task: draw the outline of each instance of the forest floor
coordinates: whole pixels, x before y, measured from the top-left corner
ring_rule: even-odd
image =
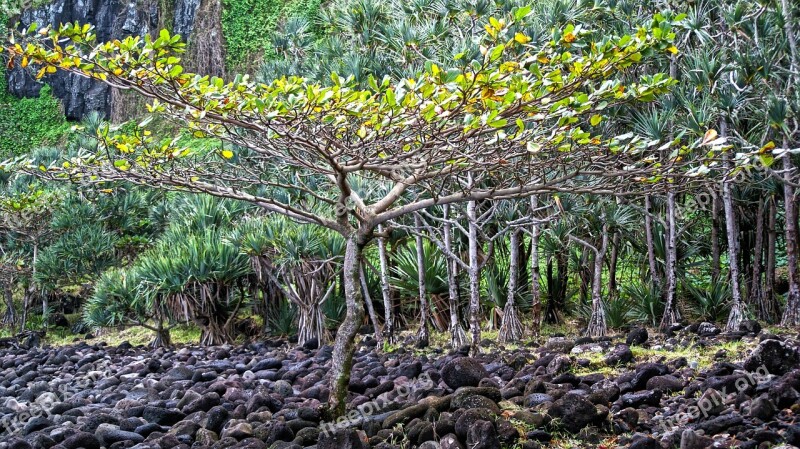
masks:
[[[761,329],[750,321],[742,333],[724,333],[709,323],[674,328],[668,336],[641,327],[597,339],[581,338],[571,326],[545,329],[547,337],[511,345],[498,344],[495,332],[484,332],[481,354],[470,358],[465,350],[449,351],[445,334],[434,333],[431,348],[417,349],[411,344],[412,332],[402,334],[397,343],[380,348],[373,338],[362,334],[353,367],[347,420],[327,424],[323,416],[331,354],[330,347],[298,347],[281,338],[220,347],[197,348],[197,329],[186,327],[173,334],[176,348],[148,350],[149,333],[127,329],[72,343],[74,336],[50,337],[42,349],[0,349],[0,448],[203,448],[417,448],[421,449],[562,448],[671,448],[740,447],[745,448],[794,447],[800,444],[800,357],[796,333],[774,328]]]

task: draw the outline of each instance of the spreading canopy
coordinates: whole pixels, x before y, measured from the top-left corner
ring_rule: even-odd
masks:
[[[90,25],[66,24],[57,29],[27,30],[5,46],[12,64],[39,65],[39,76],[61,69],[99,79],[117,88],[135,91],[151,99],[150,113],[179,121],[197,137],[221,139],[218,148],[187,146],[153,136],[146,120],[126,132],[105,128],[98,132],[102,146],[57,165],[38,167],[46,177],[88,180],[127,180],[151,186],[189,190],[248,201],[303,222],[316,223],[343,233],[358,227],[374,228],[377,224],[429,206],[476,199],[510,197],[557,191],[608,192],[631,188],[630,180],[651,180],[678,171],[684,149],[660,148],[629,135],[603,136],[603,113],[622,103],[651,99],[667,90],[673,81],[661,74],[641,75],[636,82],[623,82],[633,66],[650,52],[673,52],[671,23],[659,15],[634,35],[602,36],[577,26],[554,31],[552,40],[542,48],[529,47],[529,38],[514,24],[531,10],[523,6],[504,19],[490,19],[481,44],[481,55],[472,61],[460,54],[449,69],[431,63],[414,79],[371,81],[364,91],[351,80],[332,75],[327,86],[296,77],[281,78],[268,83],[253,82],[246,74],[231,81],[184,72],[179,57],[185,45],[165,30],[156,38],[136,36],[97,44]],[[381,187],[382,194],[367,200],[350,187],[356,179]],[[273,191],[287,189],[297,195],[280,198]],[[473,182],[464,183],[465,173],[472,173]]]

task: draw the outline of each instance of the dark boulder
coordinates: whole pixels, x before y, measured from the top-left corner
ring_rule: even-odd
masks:
[[[649,337],[647,329],[643,327],[636,327],[628,333],[626,339],[626,343],[628,346],[639,345],[639,346],[647,342]]]
[[[751,372],[766,371],[764,374],[781,375],[786,374],[800,364],[800,356],[797,349],[789,344],[778,340],[769,339],[761,342],[758,346],[747,359],[744,364],[745,369]]]
[[[567,394],[552,405],[548,412],[549,415],[560,422],[560,426],[571,433],[577,433],[582,429],[588,426],[598,424],[601,418],[594,404],[582,397],[576,394]]]
[[[489,376],[488,372],[478,360],[466,357],[452,360],[445,364],[441,371],[442,379],[448,386],[454,390],[464,386],[477,387],[482,379]]]

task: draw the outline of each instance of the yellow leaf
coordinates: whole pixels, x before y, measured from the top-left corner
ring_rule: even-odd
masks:
[[[667,50],[668,51],[673,54],[677,54],[678,52],[678,48],[673,45],[673,46],[668,47]]]
[[[590,119],[590,124],[593,126],[597,126],[602,120],[602,116],[598,115],[600,114],[594,114]]]
[[[221,156],[226,159],[231,159],[234,155],[234,153],[232,151],[228,150],[222,150],[221,152]]]
[[[44,76],[46,72],[46,68],[43,67],[38,71],[36,75],[36,79],[40,79]]]
[[[517,32],[514,37],[515,41],[521,44],[525,44],[531,41],[531,38],[520,32]]]
[[[714,129],[710,129],[705,132],[702,142],[702,146],[716,139],[718,135],[718,134]]]
[[[52,66],[47,66],[46,71],[47,73],[51,74],[56,72],[57,71],[56,67]]]
[[[763,153],[762,154],[775,148],[776,146],[776,144],[772,141],[769,142],[759,149],[759,153]]]
[[[23,57],[20,65],[24,68],[27,67],[27,66],[29,62],[27,56]]]

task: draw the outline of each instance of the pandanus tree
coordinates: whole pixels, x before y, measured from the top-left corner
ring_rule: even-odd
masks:
[[[298,322],[298,343],[302,345],[311,340],[323,344],[329,340],[322,309],[324,303],[333,293],[343,251],[343,240],[341,236],[323,228],[310,225],[297,224],[278,214],[269,216],[253,218],[241,225],[231,239],[241,246],[243,252],[248,256],[257,280],[260,284],[272,283],[279,288],[285,298],[295,304],[299,311]]]
[[[169,229],[159,242],[137,262],[142,291],[161,299],[176,319],[195,322],[201,329],[200,345],[213,345],[232,343],[235,339],[234,325],[237,312],[242,309],[246,300],[244,290],[240,283],[250,272],[249,260],[236,246],[226,241],[224,234],[220,230],[210,229],[200,233],[186,235]]]
[[[135,265],[124,269],[114,268],[103,273],[95,283],[93,295],[87,300],[83,310],[83,322],[90,326],[98,328],[120,326],[141,326],[156,333],[154,339],[151,343],[151,347],[171,347],[170,329],[175,325],[172,312],[167,306],[164,296],[156,291],[146,289],[143,281],[141,268]]]
[[[36,268],[40,250],[49,240],[53,234],[50,223],[53,212],[53,204],[57,203],[59,192],[53,191],[46,191],[33,184],[27,190],[8,192],[0,198],[0,230],[13,238],[18,246],[18,254],[23,256],[22,265],[26,266],[30,275],[22,278],[26,281],[20,325],[20,330],[24,330],[27,320],[29,308],[33,305],[33,301],[39,297],[43,299],[42,310],[43,317],[48,313],[46,297],[40,294],[40,289],[36,282]]]
[[[612,36],[573,26],[554,31],[550,42],[535,46],[519,25],[531,10],[522,6],[501,19],[491,18],[477,55],[460,54],[449,68],[429,62],[417,77],[395,81],[370,79],[368,89],[357,88],[353,81],[333,75],[327,86],[293,77],[258,84],[241,75],[230,81],[185,72],[179,63],[185,45],[165,30],[156,38],[138,36],[98,44],[90,26],[70,24],[39,32],[32,29],[3,46],[15,65],[39,65],[40,76],[58,69],[79,73],[149,98],[152,113],[177,119],[193,132],[223,141],[218,150],[184,148],[176,141],[158,141],[145,122],[127,132],[104,130],[98,134],[102,150],[86,152],[64,164],[34,170],[51,179],[73,179],[93,176],[105,180],[123,179],[139,184],[192,191],[245,201],[300,222],[320,225],[342,235],[346,243],[342,270],[347,311],[334,345],[329,406],[333,415],[343,414],[356,334],[364,316],[358,263],[378,224],[433,206],[498,198],[528,197],[535,193],[609,191],[619,187],[620,179],[646,179],[663,169],[680,163],[676,157],[655,165],[647,146],[626,136],[609,137],[591,133],[606,107],[637,100],[649,100],[668,89],[672,82],[662,74],[646,75],[627,85],[611,77],[637,63],[647,54],[671,48],[670,24],[660,17],[632,35]],[[353,178],[374,178],[392,187],[377,201],[367,203],[350,187]],[[291,185],[313,198],[305,203],[288,203],[260,194],[258,187]],[[191,313],[206,314],[195,294],[172,292],[172,302]],[[226,283],[210,278],[209,283],[192,281],[199,295],[225,296]],[[469,174],[474,178],[465,185],[451,181]],[[219,315],[213,312],[214,327],[220,327]],[[311,178],[318,184],[316,189],[307,188]],[[216,342],[216,330],[205,329]]]

